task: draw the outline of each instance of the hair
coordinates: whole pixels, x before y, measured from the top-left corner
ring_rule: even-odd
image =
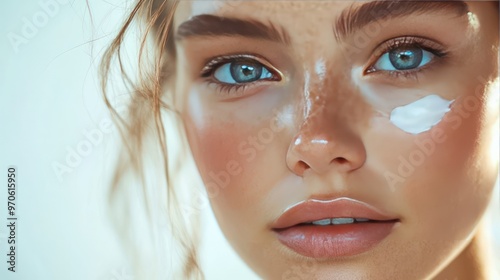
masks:
[[[111,182],[109,198],[110,205],[117,204],[117,195],[125,189],[125,175],[135,174],[141,181],[144,192],[145,190],[145,178],[144,153],[147,136],[154,136],[157,141],[162,163],[162,172],[166,183],[168,218],[173,237],[177,240],[183,250],[181,262],[183,278],[188,279],[205,279],[198,262],[197,249],[198,242],[196,234],[189,230],[189,225],[182,216],[179,197],[172,183],[172,175],[179,162],[175,162],[173,167],[169,165],[165,127],[161,112],[165,110],[179,117],[179,113],[175,109],[175,100],[173,96],[165,96],[164,92],[167,86],[173,84],[176,59],[173,31],[173,17],[179,0],[138,0],[123,24],[118,33],[104,53],[100,66],[101,88],[105,102],[119,130],[123,143],[124,153],[120,153]],[[130,102],[125,116],[120,115],[110,100],[110,90],[112,66],[115,62],[118,66],[121,76],[130,94]],[[140,42],[135,76],[130,75],[127,71],[124,63],[123,44],[126,37],[134,23],[144,27]],[[494,1],[498,10],[499,1]],[[147,196],[144,203],[148,205]],[[117,226],[126,227],[124,223]],[[153,59],[149,59],[152,51]],[[124,216],[122,212],[116,215]],[[124,236],[124,230],[119,233]],[[113,219],[115,222],[120,219]]]
[[[203,274],[198,263],[197,250],[197,239],[193,234],[189,234],[188,225],[182,217],[178,196],[171,183],[172,174],[174,169],[169,167],[165,129],[161,114],[163,109],[178,115],[172,103],[173,99],[166,103],[162,95],[166,86],[171,80],[175,65],[175,58],[174,37],[172,33],[173,16],[179,0],[139,0],[125,20],[117,35],[106,50],[100,65],[101,87],[105,103],[119,129],[126,153],[120,153],[111,183],[109,199],[111,205],[116,204],[118,194],[125,189],[124,175],[134,174],[141,180],[143,188],[145,188],[143,153],[147,134],[151,134],[157,138],[162,159],[164,179],[166,183],[168,216],[173,236],[179,243],[184,251],[181,261],[182,265],[182,274],[188,279],[204,279]],[[137,77],[132,77],[126,70],[122,50],[123,43],[131,25],[136,22],[145,27],[141,38],[137,64]],[[130,101],[125,118],[112,105],[109,92],[111,67],[116,61],[123,79],[130,93]],[[152,50],[154,54],[152,64],[149,55]],[[116,225],[122,229],[126,226],[122,224]],[[152,44],[153,48],[148,48],[148,43]],[[144,203],[148,204],[146,196]],[[127,231],[120,231],[121,235]],[[151,37],[152,42],[148,41]]]

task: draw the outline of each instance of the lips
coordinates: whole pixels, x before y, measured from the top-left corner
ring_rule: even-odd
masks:
[[[304,256],[316,258],[330,258],[351,256],[366,252],[386,238],[400,221],[398,217],[384,213],[376,208],[366,203],[345,197],[327,201],[311,199],[293,206],[286,210],[271,226],[281,243],[293,251]]]

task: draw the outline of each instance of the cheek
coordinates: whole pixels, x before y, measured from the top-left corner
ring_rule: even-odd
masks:
[[[431,240],[456,244],[466,239],[478,223],[488,204],[497,174],[497,161],[491,160],[490,147],[497,117],[497,109],[491,108],[485,90],[484,85],[480,87],[467,87],[451,106],[451,111],[446,114],[441,122],[428,131],[417,135],[406,135],[402,142],[408,143],[391,153],[392,161],[386,167],[386,178],[393,191],[401,198],[401,209],[405,209],[414,234]],[[393,147],[399,147],[395,142]]]
[[[210,122],[200,127],[193,124],[192,119],[188,118],[187,132],[188,136],[188,140],[195,160],[210,197],[215,199],[222,192],[234,185],[234,179],[242,176],[246,155],[238,152],[237,148],[241,143],[245,141],[245,136],[252,132],[247,128],[243,129],[234,123],[230,123]]]
[[[198,98],[191,100],[183,115],[189,143],[197,166],[203,181],[213,209],[220,225],[226,233],[240,221],[247,223],[258,222],[256,212],[263,205],[263,201],[281,170],[286,170],[285,159],[286,145],[282,145],[285,123],[288,119],[290,114],[290,108],[281,103],[271,95],[260,94],[243,100],[241,107],[237,101],[232,103],[212,102]]]
[[[203,127],[188,126],[188,139],[214,213],[220,227],[228,240],[240,250],[252,252],[251,248],[246,248],[247,240],[253,240],[257,242],[262,242],[262,236],[258,230],[242,233],[240,229],[252,224],[255,229],[262,229],[265,219],[269,214],[266,210],[266,201],[272,189],[268,187],[276,183],[278,175],[287,168],[281,159],[285,156],[276,154],[281,150],[276,143],[280,141],[272,138],[278,136],[272,134],[272,131],[265,122],[259,125],[249,125],[244,122],[238,122],[228,123],[216,121]]]

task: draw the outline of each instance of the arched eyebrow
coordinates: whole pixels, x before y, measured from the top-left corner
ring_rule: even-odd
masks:
[[[286,30],[281,27],[277,27],[270,22],[266,24],[256,20],[232,18],[206,14],[204,14],[195,16],[184,22],[178,27],[176,37],[177,40],[198,36],[206,36],[210,37],[225,36],[235,37],[233,36],[245,37],[268,40],[288,45],[290,42],[290,37]]]
[[[356,7],[353,4],[350,8],[343,10],[333,27],[335,37],[339,41],[343,39],[347,36],[373,22],[388,20],[417,14],[434,13],[450,13],[457,16],[461,16],[466,15],[469,11],[468,5],[463,1],[454,0],[434,1],[410,0],[385,0],[381,1],[375,1],[366,3]]]

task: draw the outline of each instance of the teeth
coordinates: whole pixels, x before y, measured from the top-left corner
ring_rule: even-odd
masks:
[[[330,219],[322,219],[324,220],[320,220],[312,222],[312,224],[317,225],[330,225],[331,221]]]
[[[350,224],[356,222],[366,222],[370,221],[369,219],[365,218],[334,218],[330,219],[326,219],[318,220],[311,223],[315,225],[319,225],[323,226],[332,224],[335,225]]]
[[[352,218],[333,218],[332,220],[332,224],[336,225],[345,224],[349,224],[354,222],[354,219]]]

